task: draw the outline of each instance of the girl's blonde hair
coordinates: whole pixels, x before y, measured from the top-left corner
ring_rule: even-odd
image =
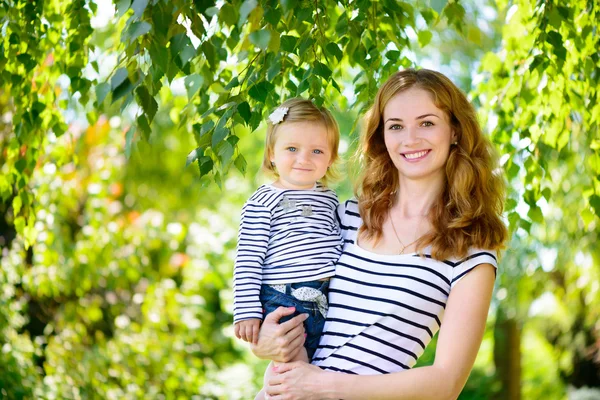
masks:
[[[356,189],[360,214],[364,222],[358,232],[370,239],[379,240],[382,235],[382,226],[396,197],[394,195],[399,189],[399,173],[389,156],[384,140],[383,110],[388,102],[396,95],[411,88],[420,88],[430,93],[434,104],[445,113],[456,136],[457,144],[451,146],[445,169],[445,184],[441,195],[430,211],[429,216],[433,229],[417,242],[417,252],[430,245],[433,258],[442,260],[454,256],[463,258],[471,247],[493,250],[501,249],[508,236],[507,229],[501,218],[505,197],[505,182],[502,174],[497,172],[497,157],[493,146],[483,134],[477,120],[476,112],[464,94],[443,74],[425,69],[406,69],[391,76],[380,88],[372,106],[365,115],[365,123],[357,153],[362,173]]]
[[[327,109],[318,107],[309,100],[298,98],[293,98],[286,101],[277,108],[285,107],[289,109],[281,122],[274,124],[270,121],[267,122],[267,129],[262,167],[264,171],[277,177],[279,176],[275,166],[272,165],[271,158],[279,129],[287,124],[301,122],[309,122],[322,123],[326,129],[331,153],[330,166],[326,174],[320,181],[325,185],[332,182],[337,178],[334,166],[339,157],[338,151],[340,136],[339,128],[335,119]]]

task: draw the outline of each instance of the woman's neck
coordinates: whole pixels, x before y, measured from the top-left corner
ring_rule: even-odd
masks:
[[[443,177],[435,181],[429,180],[412,180],[401,177],[399,188],[394,206],[399,216],[410,218],[428,215],[429,211],[441,194],[443,186]]]

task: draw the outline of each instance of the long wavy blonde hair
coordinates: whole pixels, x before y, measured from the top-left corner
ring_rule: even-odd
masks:
[[[474,109],[462,91],[441,73],[425,69],[406,69],[391,76],[379,89],[373,105],[366,113],[360,144],[357,150],[361,173],[356,190],[360,212],[363,222],[358,235],[377,241],[382,237],[382,226],[396,198],[395,194],[399,188],[399,174],[388,154],[384,140],[383,110],[390,99],[399,93],[414,87],[430,92],[434,104],[446,114],[457,139],[457,144],[451,147],[445,170],[445,183],[441,195],[429,211],[429,219],[433,229],[416,243],[418,253],[431,244],[431,257],[441,260],[453,257],[463,258],[471,247],[493,250],[501,249],[508,236],[507,229],[501,218],[505,197],[505,181],[497,165],[496,153],[490,141],[483,135]]]

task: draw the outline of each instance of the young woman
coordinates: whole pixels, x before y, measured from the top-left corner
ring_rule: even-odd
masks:
[[[367,116],[359,153],[362,169],[356,200],[347,201],[338,211],[345,248],[336,266],[336,275],[330,280],[329,309],[323,333],[312,363],[295,362],[276,365],[265,390],[267,399],[454,399],[459,395],[469,375],[482,339],[497,267],[497,254],[507,237],[507,230],[501,219],[504,199],[504,180],[496,168],[493,148],[481,132],[474,109],[465,96],[447,77],[434,71],[408,69],[395,74],[381,87]],[[265,320],[253,350],[260,357],[288,362],[298,352],[303,341],[302,314],[279,325],[277,319],[294,311],[280,307]],[[438,329],[439,334],[434,365],[412,368]]]

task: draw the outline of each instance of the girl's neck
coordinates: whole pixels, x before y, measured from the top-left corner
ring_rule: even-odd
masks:
[[[400,217],[410,218],[426,216],[441,194],[443,186],[443,176],[435,182],[428,180],[420,180],[400,179],[400,184],[393,207]]]

